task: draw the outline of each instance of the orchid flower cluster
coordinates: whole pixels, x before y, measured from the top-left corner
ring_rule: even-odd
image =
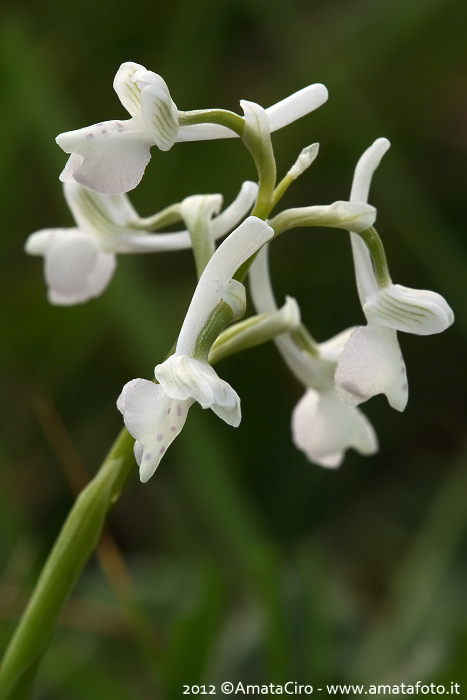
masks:
[[[397,337],[398,331],[424,335],[441,332],[453,323],[454,316],[444,298],[435,292],[408,288],[392,283],[382,242],[374,227],[377,210],[367,202],[372,176],[390,143],[384,138],[377,139],[363,154],[357,164],[348,201],[290,209],[271,215],[287,188],[311,165],[318,153],[318,143],[305,148],[285,176],[278,183],[271,133],[314,111],[327,100],[327,89],[321,84],[310,85],[266,109],[253,102],[241,100],[242,115],[222,109],[178,110],[162,77],[131,61],[119,67],[113,86],[130,119],[113,120],[58,135],[57,143],[70,157],[61,175],[66,200],[77,225],[71,229],[44,229],[29,236],[26,252],[43,256],[49,300],[52,304],[71,305],[88,301],[105,291],[115,271],[117,254],[148,253],[192,248],[199,280],[180,331],[173,355],[154,368],[155,382],[140,378],[127,382],[116,403],[135,442],[134,450],[143,483],[154,473],[168,447],[183,428],[190,406],[195,402],[211,410],[232,427],[241,422],[240,399],[235,390],[217,374],[212,365],[227,356],[272,339],[290,371],[304,387],[304,394],[292,412],[293,442],[311,462],[326,467],[339,467],[348,448],[369,456],[379,449],[375,430],[358,406],[379,393],[385,394],[392,408],[403,411],[409,398],[406,370]],[[268,247],[279,235],[294,228],[315,226],[342,229],[350,234],[357,288],[366,324],[344,330],[328,341],[317,343],[302,323],[298,301],[288,296],[280,309],[276,303],[269,274]],[[139,184],[150,159],[152,146],[166,152],[177,142],[235,137],[241,139],[255,162],[259,182],[243,182],[234,201],[223,210],[221,194],[194,194],[149,217],[140,217],[126,195]],[[256,313],[245,320],[247,276],[251,298]]]

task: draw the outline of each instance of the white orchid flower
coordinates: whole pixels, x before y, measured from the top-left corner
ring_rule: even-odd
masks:
[[[452,310],[442,296],[432,291],[411,289],[392,283],[388,273],[382,245],[374,229],[369,229],[366,240],[373,250],[373,261],[365,241],[354,232],[350,233],[359,296],[368,325],[356,329],[351,335],[339,359],[335,376],[337,389],[342,398],[348,403],[355,406],[377,394],[384,393],[392,407],[400,411],[404,410],[408,399],[408,387],[405,365],[397,338],[397,330],[422,335],[426,335],[441,332],[453,323],[454,317]],[[361,156],[356,168],[350,198],[353,202],[366,203],[373,174],[391,143],[386,139],[380,138]]]
[[[262,245],[273,236],[273,231],[265,222],[255,217],[249,217],[220,245],[207,264],[200,278],[181,329],[174,354],[155,368],[155,376],[159,384],[142,379],[135,379],[125,385],[116,405],[123,415],[126,427],[135,439],[135,457],[140,469],[141,481],[146,482],[153,474],[166,450],[183,427],[189,407],[196,401],[204,408],[209,408],[230,425],[237,427],[241,421],[240,399],[230,385],[219,377],[206,360],[214,338],[208,338],[210,321],[222,305],[226,306],[230,320],[236,320],[243,315],[245,308],[245,295],[243,285],[232,278],[238,268],[260,249]]]
[[[42,255],[45,259],[45,277],[48,287],[48,297],[50,302],[57,305],[71,305],[84,302],[101,294],[109,284],[116,267],[116,254],[171,251],[189,248],[191,244],[190,233],[186,230],[170,233],[160,233],[152,234],[138,229],[144,221],[137,214],[126,195],[102,195],[75,183],[64,183],[64,194],[77,226],[65,229],[45,229],[30,235],[25,246],[26,252],[33,255]],[[218,216],[211,218],[220,208],[222,201],[221,195],[195,195],[198,202],[215,202],[215,207],[206,207],[211,239],[216,240],[234,228],[252,208],[257,192],[257,184],[247,180],[243,185],[236,199]],[[180,204],[181,214],[192,207],[193,197],[189,197]]]
[[[127,120],[111,120],[73,131],[60,134],[56,140],[59,146],[71,155],[60,179],[65,182],[78,182],[98,192],[106,194],[119,194],[134,189],[140,181],[151,156],[150,148],[155,145],[162,150],[169,150],[176,141],[206,140],[239,136],[233,130],[215,123],[199,123],[180,125],[181,121],[189,119],[188,115],[198,114],[201,120],[210,121],[210,117],[216,110],[187,113],[178,110],[170,95],[167,85],[159,75],[136,63],[128,62],[122,64],[114,79],[114,88],[121,102],[132,117]],[[327,98],[327,90],[322,84],[314,84],[306,87],[267,109],[271,132],[276,130],[304,116],[324,103]]]
[[[313,355],[300,348],[289,333],[276,336],[274,341],[285,362],[293,374],[306,388],[305,393],[295,407],[292,414],[292,435],[295,446],[306,454],[309,461],[328,468],[334,468],[340,465],[348,448],[353,448],[363,455],[370,455],[377,451],[378,443],[374,429],[361,411],[343,402],[334,388],[334,372],[339,355],[353,329],[348,329],[330,340],[315,346]],[[272,312],[277,308],[269,277],[267,257],[267,245],[257,256],[250,270],[250,284],[253,302],[257,311],[261,313]]]

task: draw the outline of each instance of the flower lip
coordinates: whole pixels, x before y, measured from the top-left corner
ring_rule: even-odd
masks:
[[[353,448],[363,455],[372,455],[378,450],[378,441],[374,430],[367,418],[361,411],[342,402],[333,388],[321,393],[309,387],[294,409],[292,415],[292,429],[293,441],[296,447],[305,453],[309,461],[327,468],[338,468],[344,459],[345,451],[349,448]]]
[[[405,364],[397,339],[396,331],[391,328],[371,323],[366,326],[359,327],[352,332],[339,358],[335,374],[336,389],[344,402],[352,406],[356,406],[376,395],[382,393],[386,395],[391,407],[402,412],[405,408],[408,400],[408,388]]]

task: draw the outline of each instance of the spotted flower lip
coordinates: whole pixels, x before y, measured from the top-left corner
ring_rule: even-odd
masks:
[[[338,362],[335,377],[337,390],[344,401],[355,406],[382,392],[386,395],[391,406],[401,412],[405,409],[408,399],[408,387],[405,364],[397,338],[397,330],[420,335],[427,335],[443,331],[454,322],[453,312],[443,297],[433,291],[412,289],[391,282],[388,272],[384,276],[387,280],[384,284],[378,281],[372,259],[365,243],[354,231],[350,232],[357,287],[363,311],[368,324],[354,330],[344,348]],[[362,155],[356,167],[351,192],[350,201],[366,204],[373,174],[390,145],[387,139],[379,138]]]
[[[77,183],[64,183],[64,196],[78,226],[71,228],[46,229],[33,233],[28,237],[25,247],[26,252],[32,255],[42,255],[45,260],[44,269],[49,301],[56,305],[71,305],[85,302],[100,295],[108,286],[116,268],[116,253],[146,253],[186,249],[192,245],[188,230],[169,233],[151,233],[135,228],[135,224],[142,221],[125,194],[108,196],[99,194]],[[235,200],[222,212],[207,222],[214,241],[226,234],[246,215],[253,205],[257,190],[257,184],[247,180],[242,186]],[[195,195],[201,202],[215,198],[217,207],[222,203],[222,195]]]
[[[249,217],[224,240],[208,262],[200,278],[180,332],[175,353],[154,368],[158,385],[143,379],[135,379],[125,385],[116,405],[123,415],[125,425],[135,440],[135,457],[140,469],[140,477],[143,482],[147,481],[157,468],[167,448],[182,429],[190,406],[196,401],[204,408],[208,408],[230,425],[237,427],[241,421],[240,399],[232,387],[218,376],[205,359],[194,356],[198,337],[209,321],[213,312],[223,299],[231,306],[234,316],[238,313],[238,305],[242,306],[242,296],[238,288],[244,286],[232,278],[237,269],[267,241],[273,236],[273,231],[265,222],[255,217]]]
[[[56,139],[58,144],[70,157],[60,177],[63,182],[78,182],[102,194],[120,194],[134,189],[140,181],[151,156],[150,148],[155,145],[161,150],[169,150],[175,142],[236,137],[238,134],[226,127],[208,123],[179,126],[181,113],[173,101],[165,81],[157,74],[134,62],[126,62],[121,65],[114,79],[114,88],[122,104],[130,115],[131,119],[103,121],[85,128],[59,134]],[[323,104],[327,98],[327,90],[322,84],[308,86],[270,107],[266,111],[272,132],[304,116]]]
[[[328,341],[316,345],[316,351],[313,356],[299,347],[290,334],[282,334],[277,336],[274,341],[285,362],[293,374],[307,389],[293,410],[291,423],[293,443],[304,453],[309,461],[328,468],[338,467],[342,462],[347,449],[352,448],[365,456],[377,452],[378,443],[375,431],[366,417],[360,410],[344,402],[334,388],[334,373],[337,361],[353,329],[349,328]],[[258,254],[250,270],[250,285],[253,302],[257,311],[261,313],[275,311],[276,304],[270,280],[267,259],[267,245]]]

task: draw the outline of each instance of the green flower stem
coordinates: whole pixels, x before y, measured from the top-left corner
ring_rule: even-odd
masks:
[[[370,253],[373,262],[375,274],[378,285],[380,288],[389,286],[392,282],[388,269],[387,260],[383,244],[377,232],[374,227],[370,227],[359,234],[365,243]]]
[[[272,209],[274,198],[274,194],[276,179],[276,164],[269,130],[264,130],[258,122],[257,128],[245,128],[243,135],[243,141],[252,156],[256,166],[258,174],[258,191],[256,203],[252,213],[255,216],[264,220],[268,217]]]
[[[204,110],[196,110],[179,112],[179,126],[186,126],[205,123],[211,123],[223,126],[235,132],[238,136],[242,137],[245,123],[243,117],[235,113],[228,110],[216,109],[208,109]]]
[[[77,499],[47,560],[28,605],[4,656],[0,671],[0,700],[24,700],[30,695],[38,665],[47,648],[60,612],[98,541],[106,515],[111,506],[118,498],[124,483],[134,465],[133,446],[135,440],[123,429],[93,480],[86,486]]]
[[[288,189],[289,187],[296,178],[287,173],[285,177],[281,180],[275,188],[273,194],[271,210],[272,211]]]
[[[179,125],[183,126],[206,123],[211,123],[223,126],[233,131],[242,138],[254,161],[258,172],[259,187],[256,205],[252,214],[264,220],[271,211],[275,185],[276,169],[270,135],[258,126],[258,129],[245,129],[245,119],[231,111],[218,109],[198,110],[179,113]]]

